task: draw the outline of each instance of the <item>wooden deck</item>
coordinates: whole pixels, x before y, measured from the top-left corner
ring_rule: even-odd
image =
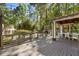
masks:
[[[0,55],[3,56],[79,56],[79,42],[78,41],[74,41],[70,40],[62,39],[56,41],[52,41],[52,37],[50,36],[47,37],[41,36],[39,38],[34,40],[35,41],[29,42],[24,42],[23,44],[14,46],[12,47],[6,48],[2,50],[0,50]]]

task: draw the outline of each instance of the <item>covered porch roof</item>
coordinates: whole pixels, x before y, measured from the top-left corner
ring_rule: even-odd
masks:
[[[57,17],[54,19],[53,20],[57,23],[62,24],[71,23],[78,22],[79,20],[79,12],[77,12],[69,15],[58,17]]]

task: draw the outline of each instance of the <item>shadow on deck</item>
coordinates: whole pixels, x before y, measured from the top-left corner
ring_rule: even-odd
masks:
[[[51,43],[51,41],[46,38],[40,38],[38,42],[37,40],[38,51],[42,54],[46,56],[79,56],[79,42],[77,41],[67,40],[65,39],[54,41]]]
[[[50,37],[46,37],[42,36],[43,37],[39,37],[39,38],[32,41],[33,42],[28,42],[22,41],[24,42],[20,41],[23,42],[18,44],[18,46],[15,42],[15,45],[12,45],[14,46],[6,49],[3,49],[0,53],[0,55],[13,56],[11,55],[16,56],[21,56],[19,55],[26,56],[35,56],[33,55],[37,56],[41,56],[39,55],[44,56],[79,56],[79,42],[77,41],[75,41],[63,39],[55,41],[52,41]]]

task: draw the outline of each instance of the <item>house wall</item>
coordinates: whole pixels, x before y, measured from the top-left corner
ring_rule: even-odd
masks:
[[[15,29],[13,25],[7,26],[6,28],[3,24],[2,26],[2,30],[3,28],[2,34],[4,35],[13,34],[13,33]]]

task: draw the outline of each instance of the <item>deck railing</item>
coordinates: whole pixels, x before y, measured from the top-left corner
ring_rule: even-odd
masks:
[[[7,42],[8,43],[10,43],[12,41],[16,40],[17,42],[19,39],[27,41],[28,40],[31,42],[34,38],[38,38],[38,36],[39,36],[37,32],[33,32],[35,33],[20,33],[14,34],[2,35],[3,40],[4,42],[6,38],[9,37],[10,37],[11,40],[10,41],[10,42]],[[5,42],[2,43],[6,44]],[[4,40],[4,38],[5,38],[5,39]]]
[[[79,33],[61,33],[63,34],[59,33],[58,36],[58,38],[62,37],[74,40],[78,40],[79,42]],[[64,36],[63,37],[63,35],[64,35]]]

